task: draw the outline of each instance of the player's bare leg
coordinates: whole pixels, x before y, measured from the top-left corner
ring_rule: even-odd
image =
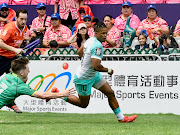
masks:
[[[137,116],[138,115],[128,116],[124,116],[121,111],[119,107],[119,105],[116,98],[115,97],[114,92],[111,88],[107,82],[104,82],[106,83],[102,85],[102,86],[98,89],[108,97],[108,101],[111,108],[114,112],[117,117],[118,121],[121,122],[131,122],[135,120]]]
[[[83,96],[79,95],[79,98],[75,96],[70,96],[67,98],[67,102],[68,102],[72,104],[78,106],[82,108],[86,108],[88,106],[90,98],[90,94],[89,96]]]

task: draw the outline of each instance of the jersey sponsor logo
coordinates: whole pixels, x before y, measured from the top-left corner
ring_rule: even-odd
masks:
[[[21,40],[14,40],[15,46],[17,46],[17,47],[21,45],[23,41]]]
[[[6,36],[7,32],[7,30],[5,30],[2,35],[5,36]]]
[[[101,55],[101,48],[96,47],[98,48],[96,48],[96,53],[95,54],[99,56]]]

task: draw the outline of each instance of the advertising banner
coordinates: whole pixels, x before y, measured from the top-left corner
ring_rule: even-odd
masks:
[[[179,62],[151,61],[128,61],[103,61],[102,64],[105,67],[111,68],[114,70],[114,74],[110,76],[106,73],[102,73],[104,77],[107,81],[113,90],[121,108],[122,112],[127,114],[138,113],[144,114],[151,113],[167,113],[180,114],[180,110],[178,106],[180,102],[180,74],[179,70],[180,64]],[[29,78],[27,83],[30,87],[39,91],[46,92],[50,91],[53,87],[57,87],[60,91],[61,89],[75,87],[73,83],[74,75],[77,69],[81,65],[80,61],[30,61],[29,68],[30,66],[30,72],[28,78]],[[112,111],[109,107],[107,97],[99,91],[92,88],[91,97],[88,107],[84,109],[70,104],[61,99],[51,99],[48,103],[43,99],[39,99],[24,95],[19,97],[15,100],[18,106],[22,111],[29,112],[45,112],[68,113],[112,113]]]

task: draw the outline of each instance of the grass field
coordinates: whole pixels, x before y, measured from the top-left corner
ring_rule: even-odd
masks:
[[[132,123],[118,123],[114,114],[71,114],[49,113],[28,113],[24,112],[21,114],[17,114],[13,112],[0,111],[0,135],[64,135],[97,135],[95,134],[102,135],[121,135],[119,134],[128,135],[180,135],[180,115],[166,114],[144,114],[146,115],[139,114],[136,120]]]

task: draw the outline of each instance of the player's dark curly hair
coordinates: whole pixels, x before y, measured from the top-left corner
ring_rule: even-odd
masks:
[[[26,66],[29,62],[30,61],[26,58],[21,57],[19,58],[18,58],[12,61],[11,64],[11,71],[17,74],[20,70],[25,69],[26,69]]]
[[[102,22],[98,22],[94,27],[94,31],[97,32],[101,29],[103,28],[107,28],[105,24]]]

